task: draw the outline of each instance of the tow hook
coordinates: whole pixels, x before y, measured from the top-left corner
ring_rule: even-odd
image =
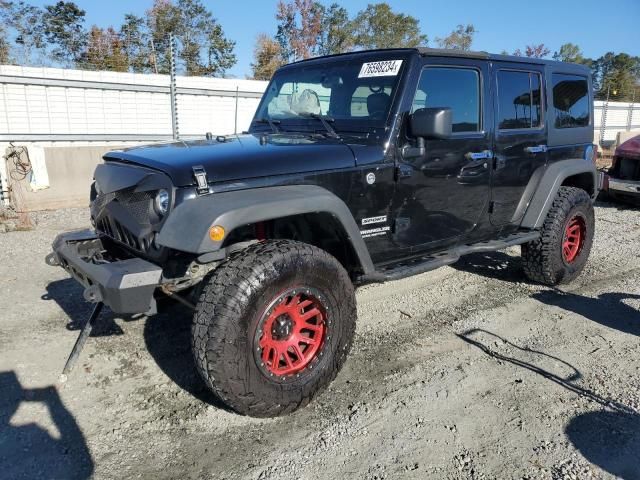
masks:
[[[45,256],[45,262],[47,265],[55,267],[60,266],[60,263],[55,253],[53,252],[52,252]]]

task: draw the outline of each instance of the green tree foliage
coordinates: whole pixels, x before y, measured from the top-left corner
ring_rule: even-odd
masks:
[[[348,11],[335,2],[327,8],[320,4],[318,4],[322,13],[321,28],[320,34],[317,43],[317,55],[328,55],[341,53],[352,50],[354,46],[353,23],[350,21]]]
[[[609,98],[622,101],[630,100],[634,98],[634,91],[637,91],[640,80],[640,57],[634,57],[624,53],[615,54],[614,52],[609,52],[596,60],[593,65],[595,86],[598,98]]]
[[[554,60],[569,63],[573,63],[585,65],[590,66],[593,64],[593,60],[585,57],[584,56],[579,46],[575,44],[571,43],[566,43],[561,45],[560,49],[554,53],[553,58]]]
[[[128,61],[125,49],[120,35],[111,27],[104,29],[94,25],[89,31],[88,38],[87,49],[79,65],[88,69],[125,72],[128,71]]]
[[[524,53],[519,49],[513,52],[513,56],[525,56],[531,58],[545,58],[550,54],[550,50],[546,47],[544,43],[540,43],[542,44],[538,44],[526,45]]]
[[[82,55],[87,43],[87,33],[84,28],[84,23],[85,11],[81,9],[73,2],[58,1],[55,5],[46,5],[42,18],[44,33],[47,42],[53,47],[51,53],[54,60],[61,64],[70,66],[81,60]]]
[[[178,31],[178,24],[180,16],[175,6],[168,0],[155,0],[152,6],[147,12],[147,25],[150,35],[151,62],[154,73],[161,73],[165,74],[169,73],[170,67],[170,33]]]
[[[8,38],[8,30],[6,24],[6,14],[9,10],[9,2],[4,0],[0,0],[0,64],[6,64],[10,63],[10,46]]]
[[[10,50],[9,43],[7,39],[7,33],[4,25],[0,24],[0,64],[6,64],[10,63],[10,53],[9,55]]]
[[[150,34],[152,68],[158,73],[168,73],[170,66],[170,34],[174,33],[178,46],[178,56],[183,63],[187,74],[192,75],[222,75],[236,63],[236,57],[233,51],[235,47],[235,42],[228,40],[224,35],[222,28],[209,10],[204,6],[200,0],[180,0],[175,4],[167,0],[156,0],[148,13],[148,27]]]
[[[365,9],[359,12],[354,20],[354,33],[356,46],[366,49],[401,47],[416,47],[427,43],[428,37],[420,32],[419,20],[412,16],[400,13],[395,13],[387,3],[368,4]]]
[[[220,24],[215,22],[207,36],[206,53],[207,51],[207,62],[203,74],[211,76],[224,76],[227,70],[233,67],[237,62],[237,58],[234,52],[235,46],[235,42],[225,37],[223,30]]]
[[[277,3],[276,19],[278,23],[276,39],[280,45],[283,58],[288,62],[309,58],[316,53],[323,26],[324,7],[320,4],[311,0],[292,0],[288,2],[281,0]]]
[[[466,51],[470,50],[472,45],[474,36],[477,32],[473,24],[461,25],[461,24],[457,26],[456,30],[452,31],[449,35],[443,38],[437,38],[436,40],[441,48],[460,50]]]
[[[283,65],[285,61],[282,55],[282,51],[280,43],[266,34],[263,33],[258,35],[254,52],[254,59],[251,65],[253,74],[252,77],[257,80],[269,80],[278,68]]]
[[[370,4],[351,20],[346,9],[335,2],[327,7],[318,2],[310,0],[279,0],[276,11],[277,31],[275,38],[280,46],[279,54],[286,63],[315,56],[341,53],[357,49],[364,49],[398,47],[412,47],[427,44],[427,37],[421,33],[418,19],[401,13],[395,13],[387,3]],[[471,37],[475,31],[471,25],[472,31],[462,32]],[[263,51],[258,44],[255,51]]]
[[[21,64],[29,64],[33,62],[33,55],[37,53],[43,53],[45,45],[43,23],[43,13],[41,9],[21,0],[16,2],[2,2],[2,20],[6,30],[11,29],[14,33],[13,44],[14,42],[13,54],[15,61]]]
[[[130,70],[136,73],[142,73],[151,71],[151,48],[150,37],[146,28],[145,20],[141,17],[131,14],[125,14],[124,21],[120,29],[120,36],[122,40],[124,50]]]

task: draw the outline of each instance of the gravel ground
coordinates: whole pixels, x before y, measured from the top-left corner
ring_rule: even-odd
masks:
[[[517,250],[469,256],[454,266],[404,280],[362,288],[358,292],[359,317],[354,350],[336,381],[308,407],[284,418],[261,420],[238,416],[215,405],[195,373],[189,349],[190,316],[176,305],[154,317],[116,318],[106,314],[65,386],[56,385],[57,377],[90,308],[81,298],[81,289],[59,269],[44,266],[43,258],[57,232],[87,225],[87,210],[67,210],[35,214],[35,230],[0,234],[0,478],[224,478],[283,479],[348,478],[527,479],[640,478],[640,210],[600,203],[597,207],[597,238],[587,269],[576,283],[558,290],[525,283]]]

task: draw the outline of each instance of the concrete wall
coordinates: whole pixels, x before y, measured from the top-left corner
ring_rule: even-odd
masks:
[[[42,190],[32,191],[27,178],[19,181],[9,176],[9,185],[11,205],[19,212],[45,210],[73,207],[84,207],[89,205],[89,193],[95,167],[102,161],[102,155],[108,151],[123,147],[114,145],[103,145],[99,146],[49,147],[44,148],[44,155],[49,179],[50,187]]]

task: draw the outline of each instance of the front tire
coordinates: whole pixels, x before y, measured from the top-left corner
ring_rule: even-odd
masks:
[[[552,286],[573,281],[582,271],[588,259],[593,241],[595,229],[595,217],[591,199],[587,192],[579,188],[562,186],[559,190],[545,221],[542,228],[540,238],[534,241],[526,243],[521,246],[521,253],[525,275],[533,281]]]
[[[336,259],[324,251],[308,244],[286,240],[272,240],[252,245],[233,256],[215,270],[204,286],[195,313],[192,328],[192,345],[198,371],[212,392],[225,404],[239,413],[257,417],[270,417],[285,414],[304,406],[333,380],[343,365],[352,343],[355,327],[356,309],[354,289],[346,271]]]

